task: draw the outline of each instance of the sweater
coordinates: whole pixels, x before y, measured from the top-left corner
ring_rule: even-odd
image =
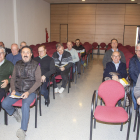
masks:
[[[9,62],[10,61],[15,65],[17,61],[21,60],[22,58],[20,53],[16,54],[18,55],[14,55],[11,53],[7,55],[6,58]]]
[[[11,62],[5,59],[4,62],[0,67],[0,87],[2,84],[1,80],[2,81],[6,79],[7,79],[10,84],[10,80],[9,76],[11,76],[13,72],[14,66]]]
[[[72,47],[78,52],[76,53],[81,53],[81,57],[84,57],[86,55],[86,51],[84,47],[82,45],[78,46],[77,47],[76,45]]]
[[[61,61],[59,60],[59,56],[57,52],[54,52],[53,57],[52,55],[53,60],[54,58],[55,66],[60,67],[64,67],[65,69],[69,69],[72,65],[73,59],[72,61],[72,57],[70,53],[64,50],[63,54],[62,55]]]
[[[104,77],[108,77],[113,78],[111,77],[113,76],[108,73],[113,72],[119,73],[118,78],[122,79],[120,78],[126,78],[127,77],[126,64],[122,62],[120,62],[119,66],[116,72],[116,69],[115,64],[112,62],[108,62],[104,71],[103,77],[106,78]]]
[[[112,56],[113,51],[111,49],[107,51],[106,52],[103,59],[103,64],[105,70],[106,66],[107,63],[112,61],[111,54]],[[120,61],[124,63],[126,63],[125,57],[122,51],[118,50],[119,53],[120,51],[121,56],[121,60]]]
[[[74,63],[79,61],[79,57],[77,51],[76,50],[72,48],[71,50],[65,49],[65,51],[69,52],[71,55],[73,60],[73,64]]]
[[[137,79],[139,75],[140,72],[139,71],[140,63],[137,57],[137,55],[135,55],[130,59],[129,66],[129,75],[133,82],[133,86],[135,86],[137,81]],[[139,66],[138,67],[138,65],[139,65]]]
[[[41,59],[39,56],[33,59],[38,62],[39,64],[40,62],[41,73],[42,77],[43,75],[47,78],[49,78],[49,76],[51,76],[54,72],[55,74],[55,64],[53,58],[49,57],[51,56],[46,56]]]

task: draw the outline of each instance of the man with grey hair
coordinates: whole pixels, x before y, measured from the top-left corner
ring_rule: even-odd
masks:
[[[21,51],[22,47],[27,46],[27,43],[24,41],[23,40],[20,44],[20,49]]]
[[[10,78],[9,78],[12,74],[13,73],[14,65],[9,61],[5,59],[5,55],[6,53],[4,48],[0,46],[0,110],[1,108],[1,100],[5,95],[6,97],[6,93],[8,90],[8,85],[10,82]]]
[[[11,54],[11,49],[5,47],[4,43],[1,41],[0,42],[0,46],[4,48],[5,48],[5,52],[6,52],[5,56],[9,54],[10,52]]]
[[[136,45],[135,48],[135,52],[136,54],[130,59],[129,66],[129,75],[133,83],[132,95],[132,99],[134,103],[134,109],[136,109],[137,104],[135,99],[134,96],[134,88],[136,84],[138,77],[140,73],[140,43]]]
[[[19,49],[17,44],[15,43],[14,42],[11,46],[11,49],[12,53],[8,54],[6,57],[6,59],[10,61],[15,65],[17,61],[21,60],[22,58],[20,52],[19,54]]]

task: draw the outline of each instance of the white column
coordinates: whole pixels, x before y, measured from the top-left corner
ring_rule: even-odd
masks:
[[[13,12],[14,16],[13,14],[14,20],[14,31],[15,39],[15,43],[19,44],[18,43],[18,27],[17,14],[17,3],[16,5],[17,0],[13,0]]]

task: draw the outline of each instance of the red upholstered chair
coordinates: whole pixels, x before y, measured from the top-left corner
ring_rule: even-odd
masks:
[[[120,43],[118,43],[118,47],[124,46]]]
[[[93,60],[93,54],[99,54],[99,46],[97,42],[95,42],[91,45],[93,46],[93,51],[92,58]],[[95,49],[97,52],[98,53],[94,53]]]
[[[98,91],[94,91],[93,98],[92,97],[91,111],[91,115],[90,132],[90,140],[92,140],[92,135],[93,119],[94,117],[94,129],[96,126],[96,120],[100,121],[101,122],[110,123],[121,124],[121,128],[120,131],[122,131],[123,123],[124,123],[128,121],[127,139],[128,140],[129,138],[130,127],[132,114],[132,103],[131,98],[128,93],[127,95],[129,99],[129,105],[130,103],[128,110],[129,108],[129,114],[125,111],[126,95],[124,88],[119,82],[112,80],[108,80],[104,82],[99,86],[99,87]],[[97,105],[98,101],[98,94],[103,100],[106,106]],[[116,107],[117,102],[124,97],[124,102],[123,107]],[[94,107],[95,109],[94,114],[93,111]],[[94,101],[95,99],[95,103],[94,105]],[[107,131],[109,130],[104,130]]]
[[[106,43],[102,42],[101,44],[100,42],[99,49],[99,54],[104,54],[106,49]],[[103,53],[101,53],[102,50]]]
[[[65,50],[66,48],[67,50],[67,43],[62,43]]]

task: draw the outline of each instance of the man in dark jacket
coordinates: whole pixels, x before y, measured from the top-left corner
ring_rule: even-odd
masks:
[[[103,66],[105,70],[106,66],[107,63],[112,61],[111,56],[114,51],[116,51],[120,52],[121,58],[121,62],[126,63],[125,57],[122,51],[118,50],[117,45],[118,47],[118,40],[116,39],[112,39],[111,42],[112,49],[111,49],[107,51],[106,52],[103,59]]]
[[[43,83],[41,87],[41,94],[44,95],[45,101],[45,105],[47,105],[48,106],[50,102],[49,96],[48,92],[47,87],[49,81],[49,77],[53,74],[55,73],[55,64],[53,58],[52,58],[46,54],[47,51],[45,45],[42,45],[38,47],[38,50],[39,56],[33,59],[35,60],[40,64],[41,70],[41,82]]]
[[[32,53],[32,51],[30,47],[26,46],[24,46],[21,51],[22,59],[23,60],[18,61],[16,64],[12,75],[10,85],[11,83],[11,94],[6,97],[2,103],[2,106],[6,111],[9,115],[13,115],[18,122],[21,122],[21,128],[19,129],[18,130],[16,134],[19,139],[25,140],[25,133],[27,130],[27,129],[29,118],[30,105],[36,97],[36,90],[41,84],[41,71],[40,67],[37,62],[31,59]],[[17,110],[11,105],[13,104],[19,100],[19,98],[15,98],[15,95],[20,96],[21,99],[22,97],[22,109],[21,107],[22,113],[22,121],[20,115]],[[13,98],[10,97],[12,94]]]
[[[1,46],[4,48],[5,48],[5,52],[6,52],[5,56],[9,54],[10,52],[11,54],[11,49],[5,47],[5,46],[3,42],[1,40],[0,45]]]
[[[111,57],[112,59],[112,61],[107,63],[106,67],[104,71],[103,77],[106,78],[104,77],[109,77],[114,80],[118,80],[117,81],[122,78],[126,78],[127,77],[126,64],[120,61],[121,58],[120,53],[121,52],[115,51],[117,52],[113,52]],[[113,76],[109,73],[114,72],[119,74],[120,75],[115,75]]]
[[[71,54],[69,52],[65,51],[63,45],[61,43],[57,43],[59,44],[56,44],[57,52],[54,53],[52,57],[54,59],[56,70],[57,75],[61,75],[62,77],[62,85],[60,89],[58,88],[55,81],[54,80],[55,93],[62,93],[66,87],[67,82],[68,78],[68,74],[70,70],[70,68],[73,64],[73,62]]]
[[[140,44],[137,44],[135,48],[135,51],[136,55],[135,55],[130,59],[129,66],[129,75],[133,83],[132,95],[132,99],[134,103],[134,109],[136,109],[136,101],[134,97],[134,88],[136,84],[138,77],[140,73]]]

